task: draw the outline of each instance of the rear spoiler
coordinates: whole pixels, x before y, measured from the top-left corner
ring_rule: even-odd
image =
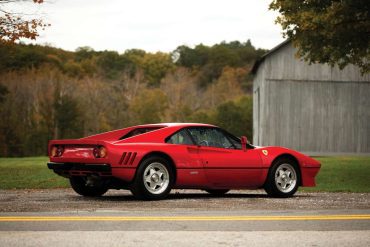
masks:
[[[97,140],[93,140],[75,139],[64,139],[62,140],[53,140],[49,141],[48,147],[48,151],[50,151],[51,146],[58,145],[62,145],[69,146],[67,145],[74,146],[107,146],[105,145],[111,142]]]

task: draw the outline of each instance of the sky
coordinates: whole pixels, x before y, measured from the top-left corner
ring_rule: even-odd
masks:
[[[253,45],[258,48],[270,49],[282,42],[281,27],[273,22],[278,13],[268,10],[268,5],[273,0],[108,0],[46,0],[40,5],[31,3],[27,4],[21,3],[11,6],[15,10],[33,17],[40,17],[51,26],[42,31],[36,43],[45,44],[72,51],[79,47],[88,46],[98,51],[103,50],[114,50],[120,52],[133,48],[142,49],[151,52],[161,51],[166,52],[171,52],[181,45],[193,47],[198,44],[211,45],[224,41],[228,42],[237,40],[243,42],[251,39]]]

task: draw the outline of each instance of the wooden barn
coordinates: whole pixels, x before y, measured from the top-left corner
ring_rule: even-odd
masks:
[[[254,75],[253,86],[253,144],[267,146],[276,145],[295,149],[304,153],[312,155],[351,154],[361,154],[370,155],[370,73],[362,75],[358,67],[351,65],[341,69],[324,64],[309,64],[295,57],[296,50],[290,41],[286,41],[276,47],[259,59],[255,64],[252,71]]]

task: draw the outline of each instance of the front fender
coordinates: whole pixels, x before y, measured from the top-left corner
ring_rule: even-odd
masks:
[[[320,169],[321,165],[318,161],[301,153],[287,148],[279,147],[259,147],[255,149],[260,152],[262,161],[262,166],[265,168],[270,168],[274,162],[276,160],[280,157],[286,156],[294,158],[297,162],[300,170],[301,176],[301,186],[307,187],[316,186],[315,178]]]

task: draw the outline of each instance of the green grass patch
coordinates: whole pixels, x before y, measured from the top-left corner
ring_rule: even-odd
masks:
[[[341,157],[313,157],[317,160],[322,164],[321,168],[316,178],[317,187],[309,187],[300,189],[303,191],[344,192],[370,192],[370,157],[356,157],[352,156],[346,157]]]
[[[47,168],[48,157],[28,157],[26,158],[0,158],[0,189],[35,189],[58,188],[62,188],[69,187],[69,183],[68,180],[55,174],[53,171]]]
[[[317,186],[313,187],[302,188],[301,191],[346,192],[370,192],[370,157],[354,157],[317,157],[314,158],[321,162],[322,166],[320,171],[316,178]],[[48,161],[48,157],[29,157],[25,158],[0,158],[0,189],[35,189],[58,188],[64,188],[69,187],[68,180],[55,174],[53,171],[48,169],[46,164]]]

